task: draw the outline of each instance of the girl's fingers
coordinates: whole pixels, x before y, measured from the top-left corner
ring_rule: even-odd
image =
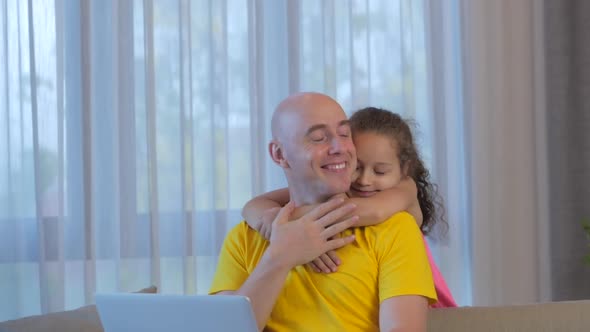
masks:
[[[325,254],[332,260],[336,266],[338,266],[342,263],[341,262],[338,256],[337,256],[335,251],[331,250],[332,251],[329,251]]]
[[[313,271],[317,273],[321,273],[321,271],[313,261],[307,264],[312,268]]]
[[[326,273],[330,273],[331,271],[331,270],[320,258],[316,258],[313,262],[318,269],[322,272]]]
[[[326,266],[330,269],[329,270],[328,272],[336,272],[337,268],[337,264],[333,261],[331,257],[326,254],[322,254],[318,259],[320,259],[324,264]]]

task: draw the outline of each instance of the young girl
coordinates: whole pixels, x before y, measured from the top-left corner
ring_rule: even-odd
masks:
[[[378,224],[397,212],[407,211],[414,216],[425,236],[432,230],[435,223],[442,222],[446,227],[446,222],[442,217],[440,199],[433,184],[429,182],[429,173],[419,156],[408,124],[397,114],[381,109],[370,107],[359,110],[351,116],[350,122],[358,160],[357,168],[348,194],[357,206],[354,213],[360,217],[356,226],[368,226]],[[271,225],[280,207],[288,202],[289,198],[287,189],[282,189],[258,196],[246,204],[243,214],[249,225],[265,237],[270,238]],[[452,307],[457,306],[441,274],[432,257],[426,241],[424,241],[439,301],[432,307]],[[335,272],[340,261],[334,252],[328,252],[309,264],[317,272]],[[437,211],[440,217],[437,221]]]

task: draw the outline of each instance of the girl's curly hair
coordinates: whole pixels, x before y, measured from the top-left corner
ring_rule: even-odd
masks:
[[[357,133],[366,132],[371,132],[389,137],[398,148],[398,156],[401,164],[400,166],[402,170],[406,170],[406,175],[411,177],[416,183],[418,192],[417,196],[423,216],[423,221],[421,227],[421,231],[426,235],[432,231],[435,224],[439,223],[442,227],[443,232],[448,229],[448,224],[444,217],[444,208],[442,198],[438,192],[436,184],[430,182],[430,174],[424,165],[417,150],[409,124],[399,115],[384,109],[372,107],[368,107],[357,111],[349,119],[351,125],[353,136]]]

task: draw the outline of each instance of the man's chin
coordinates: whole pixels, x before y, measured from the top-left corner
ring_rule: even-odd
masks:
[[[350,184],[350,182],[346,181],[341,182],[343,183],[335,183],[329,186],[326,191],[331,197],[331,195],[335,195],[343,193],[345,193],[349,190]]]

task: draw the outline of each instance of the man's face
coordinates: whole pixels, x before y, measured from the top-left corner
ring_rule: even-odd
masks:
[[[317,202],[333,195],[346,192],[350,186],[352,175],[356,167],[356,151],[352,140],[350,127],[346,115],[339,105],[331,100],[319,102],[314,102],[312,107],[302,107],[296,111],[292,111],[285,115],[283,125],[284,133],[282,143],[285,160],[289,166],[285,169],[290,180],[290,185],[302,198],[307,203]]]

